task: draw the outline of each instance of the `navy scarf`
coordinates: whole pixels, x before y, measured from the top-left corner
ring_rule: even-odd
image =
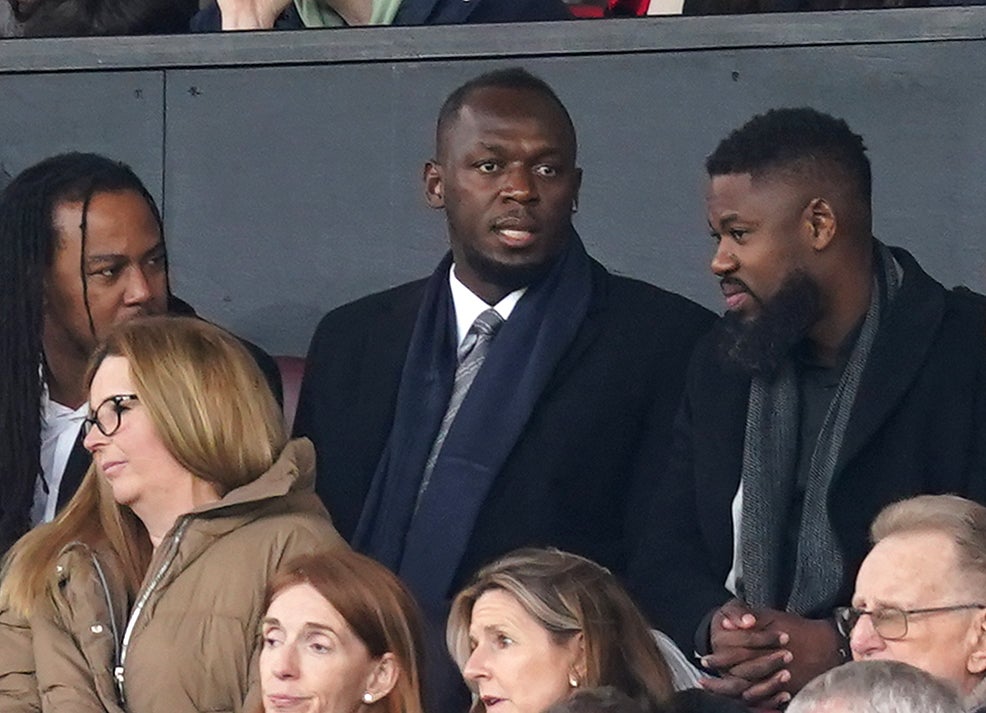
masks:
[[[456,365],[456,323],[448,279],[451,255],[445,257],[427,283],[401,377],[392,429],[371,485],[352,544],[399,574],[426,609],[444,602],[472,532],[475,519],[492,484],[520,436],[556,366],[576,336],[587,311],[592,291],[591,261],[574,229],[569,244],[543,279],[530,286],[496,336],[439,453],[430,483],[415,513],[415,505],[425,463],[450,398]]]

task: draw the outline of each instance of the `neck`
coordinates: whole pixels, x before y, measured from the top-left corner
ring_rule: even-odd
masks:
[[[818,359],[822,363],[831,366],[837,363],[840,350],[849,334],[860,324],[869,309],[873,286],[873,264],[872,251],[868,250],[863,258],[846,256],[842,268],[835,271],[833,277],[825,282],[831,287],[826,291],[823,308],[826,314],[812,329],[809,336]],[[845,265],[855,265],[855,269],[847,269]]]
[[[143,502],[132,503],[131,508],[146,528],[154,549],[160,545],[180,517],[206,504],[217,502],[221,499],[218,492],[213,484],[189,474],[187,482],[183,485],[169,491],[167,501]]]
[[[88,364],[88,356],[73,349],[67,349],[59,345],[48,343],[52,341],[44,337],[43,342],[45,365],[45,377],[50,399],[69,408],[76,409],[86,402],[87,390],[84,382]]]
[[[334,0],[328,3],[345,21],[349,26],[355,26],[368,25],[372,17],[373,5],[373,0]]]

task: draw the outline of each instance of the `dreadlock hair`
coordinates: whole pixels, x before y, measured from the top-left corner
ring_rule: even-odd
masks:
[[[871,167],[862,138],[851,130],[845,121],[808,107],[773,109],[754,117],[723,140],[706,160],[706,168],[709,176],[748,173],[755,179],[774,173],[788,172],[800,176],[810,175],[826,178],[837,183],[851,182],[856,200],[868,210],[871,198]]]
[[[508,89],[535,92],[555,105],[563,116],[574,154],[577,149],[576,131],[568,111],[552,88],[543,80],[520,67],[510,67],[489,72],[476,77],[455,89],[446,99],[439,112],[436,134],[436,147],[440,155],[443,138],[472,94],[482,89]]]
[[[29,518],[36,478],[40,472],[41,408],[45,363],[42,340],[46,276],[53,262],[59,238],[52,221],[54,209],[63,202],[82,202],[80,280],[87,314],[89,307],[84,266],[87,211],[93,195],[105,192],[134,191],[145,199],[164,238],[161,216],[153,197],[128,165],[91,153],[68,153],[48,158],[20,173],[0,192],[0,393],[4,394],[0,402],[0,553],[6,551],[15,540],[29,528]],[[92,317],[89,313],[90,329],[95,333]]]

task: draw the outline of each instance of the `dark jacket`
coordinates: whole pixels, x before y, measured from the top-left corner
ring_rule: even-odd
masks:
[[[902,286],[881,324],[861,381],[830,492],[828,511],[846,561],[839,602],[849,604],[857,570],[868,549],[868,527],[878,512],[890,502],[922,493],[957,493],[983,502],[986,483],[986,316],[976,300],[947,290],[926,274],[906,251],[892,249],[903,270]],[[704,615],[733,596],[723,587],[733,559],[731,503],[739,487],[750,380],[722,369],[710,337],[697,348],[690,366],[684,401],[675,423],[675,442],[669,466],[654,485],[656,494],[642,546],[631,566],[631,587],[656,626],[670,635],[686,651],[692,651],[695,632]],[[825,618],[832,612],[818,611],[810,615]]]
[[[642,521],[641,503],[647,502],[653,487],[652,466],[663,462],[669,445],[671,422],[680,397],[687,362],[694,344],[713,322],[713,314],[686,299],[639,281],[613,276],[593,260],[592,265],[593,294],[585,320],[542,395],[521,438],[498,475],[476,521],[449,595],[482,565],[514,548],[530,545],[550,545],[583,554],[622,574]],[[401,374],[425,282],[419,280],[335,309],[322,320],[312,340],[294,430],[314,440],[319,473],[316,487],[344,538],[351,538],[392,424]]]
[[[404,0],[393,21],[392,25],[422,25],[560,20],[571,19],[572,15],[562,0]],[[190,26],[191,32],[219,32],[222,26],[221,12],[214,1],[193,17]],[[274,25],[274,29],[302,29],[304,26],[292,2],[278,18]]]

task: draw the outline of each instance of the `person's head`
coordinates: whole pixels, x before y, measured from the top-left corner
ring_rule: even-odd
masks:
[[[708,180],[706,196],[709,227],[716,244],[710,269],[720,281],[727,308],[725,323],[734,333],[726,355],[755,373],[771,371],[777,359],[831,313],[838,313],[845,303],[858,297],[847,293],[845,275],[869,269],[872,249],[870,210],[871,172],[863,140],[843,121],[809,108],[773,109],[755,117],[724,139],[706,161]]]
[[[193,489],[205,482],[217,496],[254,480],[270,468],[287,442],[279,409],[260,369],[244,346],[228,332],[196,318],[160,316],[130,321],[116,327],[93,354],[88,378],[90,415],[84,445],[92,452],[97,471],[110,482],[116,500],[142,515],[150,508],[160,508],[185,494],[190,482]]]
[[[144,185],[128,166],[95,154],[73,153],[50,157],[18,174],[0,193],[0,301],[6,326],[0,332],[0,370],[5,376],[0,417],[0,470],[6,474],[0,481],[0,549],[5,536],[26,528],[26,516],[39,467],[40,421],[39,408],[44,377],[38,366],[67,360],[80,365],[80,373],[93,347],[114,325],[133,316],[166,312],[168,299],[166,257],[160,213]]]
[[[637,702],[621,691],[611,686],[581,689],[575,691],[566,698],[546,709],[543,713],[647,713],[646,709]]]
[[[315,713],[422,713],[421,684],[422,629],[417,608],[407,589],[388,569],[369,558],[347,550],[301,556],[285,564],[268,586],[266,614],[262,623],[263,646],[259,665],[265,710],[269,713],[287,708]]]
[[[187,32],[192,17],[198,9],[198,0],[91,0],[85,3],[74,0],[7,0],[11,5],[15,16],[23,25],[23,34],[28,37],[139,35],[156,34],[173,34]]]
[[[986,507],[954,495],[925,495],[901,501],[885,508],[872,523],[871,534],[874,546],[859,569],[851,609],[842,613],[847,626],[851,625],[851,646],[855,660],[884,659],[902,661],[929,672],[950,683],[961,695],[968,695],[986,676]]]
[[[507,555],[480,570],[469,585],[453,600],[447,628],[447,646],[469,686],[478,694],[475,711],[489,710],[536,713],[568,696],[577,687],[614,686],[648,709],[658,707],[672,692],[670,673],[644,618],[610,571],[582,557],[552,549],[523,549]]]
[[[522,69],[512,68],[483,74],[455,90],[442,106],[437,124],[435,158],[426,163],[424,171],[425,194],[429,206],[445,211],[457,278],[487,302],[496,303],[503,295],[532,283],[547,272],[572,238],[571,215],[576,210],[582,171],[576,165],[577,146],[573,122],[559,98],[546,83]]]
[[[963,713],[963,708],[954,692],[930,674],[905,663],[890,661],[849,662],[830,670],[809,682],[794,698],[787,708],[787,713]]]

